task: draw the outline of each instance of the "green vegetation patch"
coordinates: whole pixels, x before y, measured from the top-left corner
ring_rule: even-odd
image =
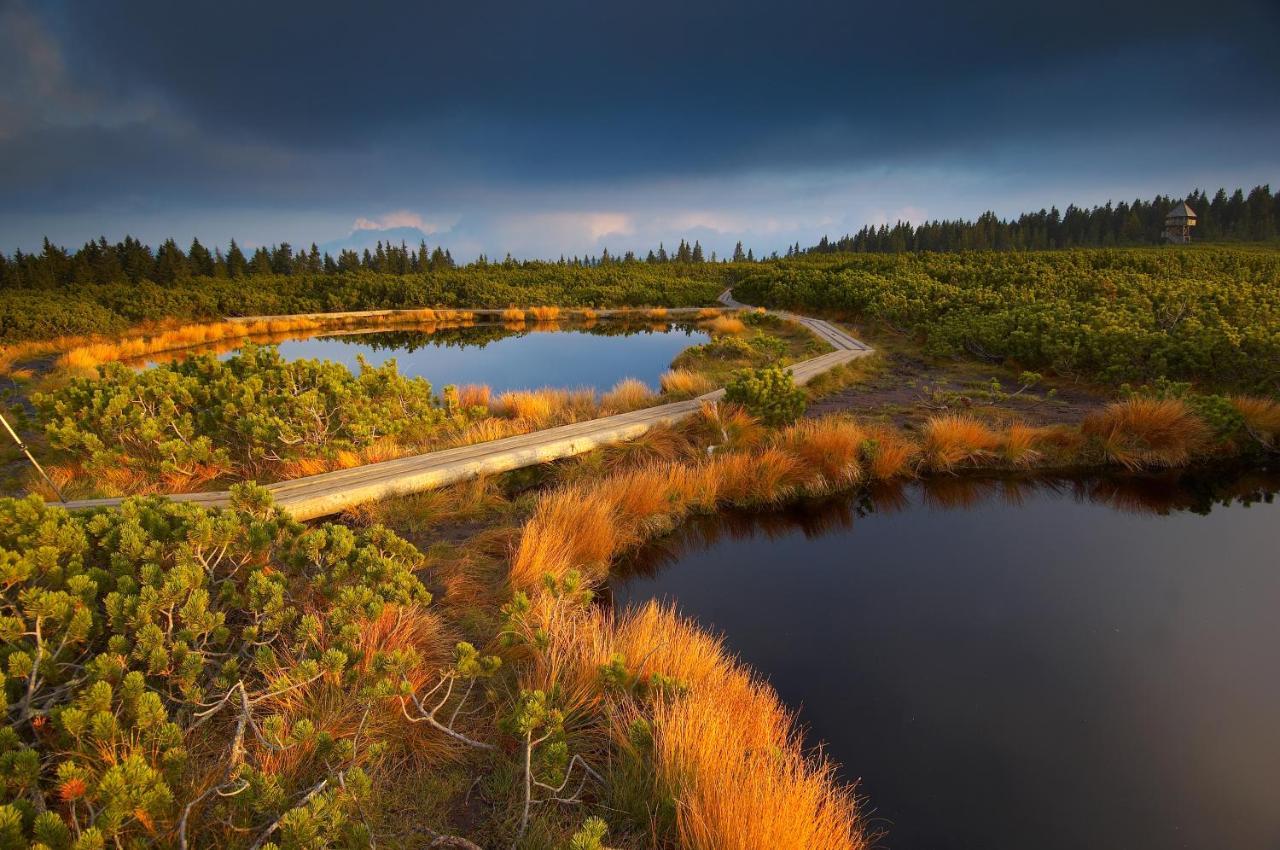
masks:
[[[1148,382],[1160,377],[1245,389],[1273,387],[1280,376],[1280,251],[1245,248],[1201,247],[1188,250],[1160,249],[1069,250],[1056,252],[851,255],[800,258],[758,269],[735,287],[737,298],[770,306],[851,314],[917,335],[932,355],[1014,361],[1028,368],[1092,380]]]

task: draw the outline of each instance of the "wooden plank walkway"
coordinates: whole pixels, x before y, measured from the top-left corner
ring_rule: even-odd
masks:
[[[361,503],[431,489],[481,475],[494,474],[577,455],[608,444],[634,439],[656,426],[676,422],[697,412],[703,403],[723,397],[723,388],[699,397],[506,438],[279,482],[267,486],[277,503],[300,521],[330,515]],[[873,350],[828,322],[786,313],[774,313],[804,326],[836,350],[788,367],[798,384],[804,383],[838,365],[871,354]],[[167,498],[214,507],[229,503],[228,491],[175,494]],[[70,509],[108,508],[120,504],[119,498],[71,501],[64,505]],[[727,307],[746,308],[725,291],[719,299]]]

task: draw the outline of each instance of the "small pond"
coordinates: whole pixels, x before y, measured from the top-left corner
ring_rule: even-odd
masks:
[[[663,598],[724,636],[730,648],[767,677],[867,799],[870,824],[886,831],[880,845],[894,850],[1075,850],[1079,848],[1280,848],[1280,506],[1273,501],[1280,475],[1253,473],[1229,481],[1168,477],[1044,481],[950,480],[934,485],[913,485],[785,512],[708,518],[641,552],[610,588],[617,607]]]
[[[606,390],[625,377],[637,378],[657,390],[659,377],[682,350],[709,340],[708,333],[680,324],[639,325],[602,322],[590,327],[567,325],[561,327],[514,330],[493,324],[423,330],[403,329],[337,333],[275,342],[285,359],[319,359],[343,363],[356,372],[360,355],[373,366],[394,358],[402,374],[428,379],[437,389],[447,384],[488,384],[495,393],[546,386]]]

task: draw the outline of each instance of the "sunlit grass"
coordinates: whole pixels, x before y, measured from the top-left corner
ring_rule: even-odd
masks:
[[[1179,399],[1134,398],[1113,403],[1086,416],[1081,425],[1081,433],[1094,441],[1107,461],[1132,469],[1186,465],[1195,454],[1209,443],[1211,436],[1208,427]]]

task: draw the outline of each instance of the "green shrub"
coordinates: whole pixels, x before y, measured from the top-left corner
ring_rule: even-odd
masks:
[[[805,394],[795,383],[791,373],[777,366],[749,371],[745,370],[738,372],[726,388],[725,401],[740,404],[752,415],[769,425],[780,425],[792,422],[803,413],[806,402]]]
[[[384,437],[419,439],[445,421],[470,414],[442,406],[426,380],[401,376],[393,360],[375,368],[363,363],[355,376],[343,364],[314,360],[285,361],[274,347],[249,347],[225,361],[209,354],[139,370],[115,363],[102,367],[97,377],[77,378],[55,392],[35,397],[52,448],[77,462],[86,474],[121,480],[127,472],[140,481],[205,481],[235,472],[246,477],[263,477],[281,463],[304,458],[327,458],[342,450],[359,450]]]
[[[323,830],[337,846],[357,846],[360,830],[344,818],[365,783],[360,769],[388,743],[337,738],[304,709],[311,689],[326,687],[334,694],[383,693],[401,683],[381,679],[396,666],[361,658],[360,626],[389,607],[425,607],[431,598],[413,572],[423,564],[418,550],[381,527],[357,534],[340,525],[304,527],[273,507],[265,490],[245,484],[234,489],[230,509],[211,512],[190,504],[138,499],[126,501],[117,511],[74,515],[33,498],[0,500],[0,660],[9,720],[0,733],[0,836],[8,846],[38,840],[51,847],[68,846],[66,829],[45,813],[56,811],[87,846],[139,846],[173,835],[188,807],[189,833],[207,847],[224,828],[232,846],[245,846],[277,817],[285,844]],[[339,773],[346,783],[308,796],[306,790]],[[277,753],[296,750],[286,771],[273,761]],[[280,712],[285,694],[298,700],[288,717]]]
[[[750,270],[734,288],[735,296],[750,303],[808,311],[839,311],[913,333],[931,354],[1014,361],[1028,368],[1109,381],[1149,381],[1163,375],[1218,386],[1253,388],[1273,386],[1280,373],[1280,251],[1202,246],[1185,252],[1154,249],[1079,249],[1045,252],[972,252],[877,255],[815,255],[768,264]]]

